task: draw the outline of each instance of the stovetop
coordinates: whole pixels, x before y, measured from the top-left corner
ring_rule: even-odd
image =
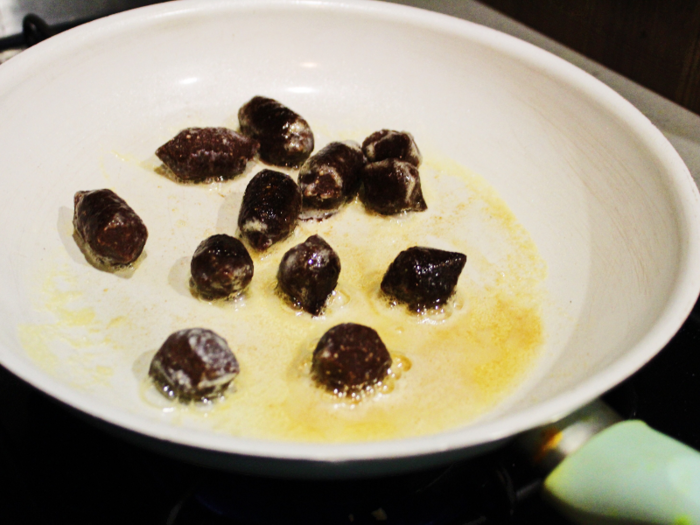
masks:
[[[183,463],[120,440],[80,418],[0,367],[0,479],[5,481],[0,492],[0,521],[28,525],[52,523],[88,524],[137,523],[180,525],[234,524],[241,525],[274,525],[300,522],[308,525],[365,524],[410,525],[567,524],[539,498],[540,478],[508,447],[469,461],[405,475],[341,481],[291,481],[225,473]],[[700,450],[700,426],[696,402],[700,397],[700,304],[696,307],[676,337],[644,368],[605,396],[606,400],[625,417],[635,417],[693,447]],[[471,1],[441,3],[439,10],[505,30],[550,49],[584,67],[628,97],[664,131],[664,125],[676,133],[695,125],[698,117],[691,115],[567,51]],[[665,132],[697,178],[700,171],[700,136]]]
[[[309,525],[371,524],[408,525],[567,524],[539,498],[540,479],[515,452],[507,448],[477,458],[422,472],[367,479],[310,481],[272,479],[217,471],[183,463],[121,440],[88,423],[0,367],[0,394],[4,401],[0,407],[0,473],[9,484],[0,494],[0,516],[18,516],[12,523],[43,524],[146,523],[176,525],[278,525],[297,522]],[[644,368],[606,395],[606,400],[625,417],[634,417],[700,450],[700,429],[696,400],[700,398],[700,302],[675,338]]]

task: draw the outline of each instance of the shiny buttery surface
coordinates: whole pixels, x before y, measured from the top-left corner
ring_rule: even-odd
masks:
[[[52,322],[19,325],[20,339],[29,356],[47,372],[91,396],[122,407],[171,424],[235,436],[313,442],[363,441],[430,434],[471,421],[512,391],[534,366],[545,336],[541,317],[545,266],[527,232],[484,180],[457,166],[423,167],[423,183],[431,205],[427,212],[390,217],[369,214],[357,200],[326,221],[302,221],[291,237],[262,253],[251,250],[255,266],[254,280],[241,297],[228,303],[197,301],[189,292],[189,258],[200,237],[232,230],[243,191],[251,175],[264,166],[251,167],[249,175],[232,182],[208,186],[182,186],[161,177],[148,161],[137,165],[115,159],[104,168],[109,181],[141,206],[153,233],[145,257],[125,274],[101,273],[85,263],[71,245],[71,224],[58,224],[63,245],[29,272],[31,283],[42,283],[33,297],[36,310],[56,319]],[[240,363],[242,369],[226,399],[207,406],[187,406],[163,400],[145,376],[155,350],[173,330],[202,326],[225,337]],[[356,322],[376,328],[393,356],[392,376],[360,403],[340,399],[316,387],[309,378],[311,353],[323,332],[342,322]],[[439,312],[416,316],[402,306],[391,307],[378,288],[387,266],[400,251],[417,244],[469,253],[471,259],[453,299]],[[292,308],[276,291],[276,274],[283,253],[316,232],[338,252],[342,266],[338,287],[323,314],[317,317]],[[169,206],[148,206],[146,201],[156,193]]]

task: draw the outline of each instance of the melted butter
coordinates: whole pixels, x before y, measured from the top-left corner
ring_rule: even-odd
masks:
[[[142,410],[176,424],[207,428],[231,435],[278,440],[330,442],[376,440],[427,434],[463,425],[482,415],[511,393],[535,365],[545,336],[541,310],[545,267],[531,238],[497,194],[483,179],[448,161],[425,163],[420,171],[428,211],[388,217],[367,213],[359,201],[352,202],[326,221],[302,221],[291,237],[261,254],[252,252],[256,274],[243,296],[225,303],[207,303],[189,295],[189,255],[174,255],[171,247],[186,244],[195,247],[211,230],[215,222],[193,225],[191,208],[206,209],[207,198],[214,208],[227,211],[226,194],[242,193],[248,179],[218,185],[215,192],[177,186],[159,180],[170,208],[160,224],[149,224],[148,259],[142,261],[129,279],[119,279],[84,265],[53,265],[46,282],[67,281],[68,286],[44,286],[42,306],[56,315],[57,323],[21,327],[22,339],[28,354],[58,375],[71,374],[73,382],[88,390],[98,380],[112,384],[106,395],[128,397],[133,391]],[[145,375],[150,359],[164,339],[176,329],[198,326],[213,329],[227,340],[240,363],[241,372],[227,396],[204,407],[170,402],[155,392]],[[393,375],[361,402],[340,399],[314,385],[308,374],[311,353],[323,332],[344,321],[369,325],[379,333],[394,358]],[[454,296],[444,311],[420,315],[410,313],[402,306],[390,306],[378,289],[385,270],[400,251],[418,245],[463,252],[469,257]],[[338,286],[323,315],[316,318],[294,309],[276,293],[276,273],[281,256],[290,248],[314,234],[320,234],[338,253],[342,266]],[[58,339],[68,342],[68,360],[54,347]],[[163,223],[172,225],[172,232],[157,230]],[[190,205],[193,196],[203,201]]]
[[[543,264],[533,243],[503,201],[481,180],[451,166],[449,173],[440,167],[422,168],[436,176],[423,185],[431,188],[429,204],[432,213],[385,217],[366,213],[359,202],[352,203],[326,222],[302,222],[292,238],[262,254],[255,254],[255,279],[236,309],[236,324],[251,327],[253,333],[229,335],[228,340],[242,365],[235,391],[203,416],[196,408],[177,407],[191,418],[206,417],[208,423],[221,432],[260,438],[326,442],[373,440],[425,434],[466,423],[492,407],[517,385],[534,363],[543,339],[538,282],[544,278]],[[343,322],[361,322],[377,330],[397,362],[408,363],[407,370],[386,389],[358,403],[339,399],[314,385],[308,375],[308,361],[317,341],[328,328]],[[400,251],[413,245],[436,245],[465,253],[479,265],[480,280],[463,274],[456,294],[446,311],[428,315],[414,315],[401,306],[391,307],[380,294],[379,285],[385,269]],[[342,266],[337,291],[320,319],[295,310],[274,294],[278,261],[287,249],[317,232],[338,252]],[[473,224],[483,228],[477,237],[486,238],[493,249],[489,254],[474,248],[479,243],[458,225]],[[472,196],[467,202],[452,201],[450,189]],[[443,191],[439,178],[449,177]]]

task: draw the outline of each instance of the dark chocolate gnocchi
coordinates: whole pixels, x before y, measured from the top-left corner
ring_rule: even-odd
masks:
[[[314,149],[314,137],[311,129],[307,122],[299,115],[276,100],[256,95],[239,109],[238,116],[241,133],[259,141],[260,145],[259,156],[265,162],[276,166],[295,167],[299,166],[307,159]]]
[[[259,149],[259,143],[254,139],[224,127],[212,127],[198,128],[194,127],[183,130],[172,139],[157,149],[156,154],[178,181],[185,182],[208,182],[228,180],[242,173]]]
[[[381,161],[366,164],[363,168],[361,178],[363,187],[359,197],[365,206],[371,210],[384,215],[391,215],[411,211],[423,211],[428,208],[423,196],[418,168],[407,162],[395,159],[386,159]]]
[[[131,264],[141,255],[148,237],[147,228],[135,211],[118,195],[109,189],[101,189],[89,191],[78,191],[74,197],[74,209],[73,224],[77,239],[86,249],[88,259],[93,258],[96,264],[116,269]]]
[[[345,322],[328,330],[319,341],[313,353],[312,362],[312,377],[318,384],[335,393],[345,395],[357,393],[382,381],[386,376],[392,364],[392,359],[385,345],[375,330],[363,325]]]
[[[238,225],[241,235],[254,249],[262,251],[290,235],[296,226],[301,209],[302,199],[301,191],[292,178],[283,173],[271,170],[263,170],[253,177],[246,188],[238,218]]]
[[[357,143],[349,141],[347,142],[332,142],[308,159],[303,165],[299,173],[299,185],[301,189],[303,198],[302,207],[306,210],[335,210],[355,196],[360,185],[360,173],[365,161],[362,151]]]
[[[315,316],[320,314],[328,298],[335,288],[337,284],[341,266],[339,257],[329,244],[318,235],[312,235],[304,242],[292,248],[285,253],[280,263],[277,276],[279,287],[291,300],[298,307]]]
[[[202,401],[223,395],[239,372],[239,365],[235,356],[224,339],[213,331],[201,328],[191,328],[178,331],[169,336],[155,355],[150,365],[149,376],[165,396],[183,401]]]
[[[196,294],[207,300],[230,298],[239,294],[250,284],[254,274],[254,267],[252,259],[244,245],[240,240],[225,234],[216,234],[202,241],[195,251],[191,261],[191,287]]]
[[[461,273],[467,261],[466,255],[460,253],[424,247],[412,247],[400,253],[390,265],[381,282],[381,290],[390,297],[408,305],[412,310],[419,311],[426,309],[438,307],[446,302],[453,293]]]
[[[383,160],[392,158],[405,161],[417,167],[421,165],[422,156],[414,139],[410,133],[384,129],[371,134],[363,142],[362,149],[369,162],[377,162]]]

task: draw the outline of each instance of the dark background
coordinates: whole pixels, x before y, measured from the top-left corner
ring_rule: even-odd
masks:
[[[692,0],[478,0],[483,4],[491,7],[671,100],[696,113],[700,113],[700,2]]]

